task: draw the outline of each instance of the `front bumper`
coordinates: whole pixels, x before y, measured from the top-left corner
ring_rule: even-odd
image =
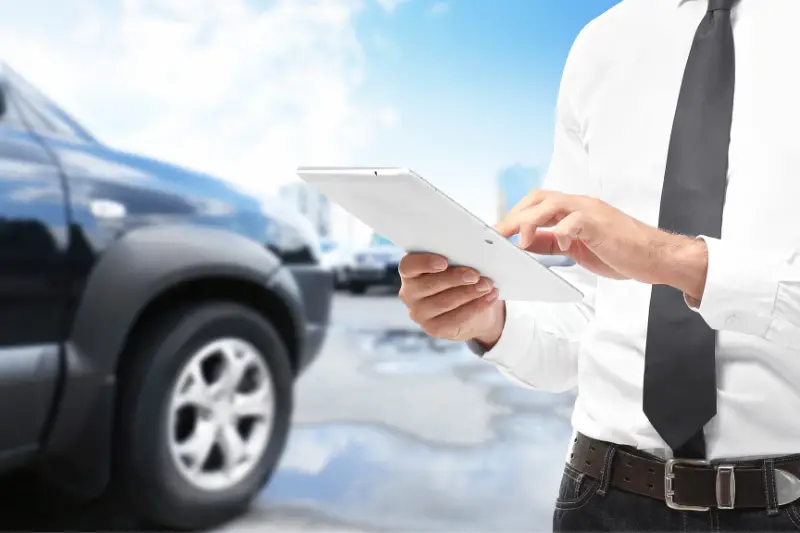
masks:
[[[330,318],[334,292],[334,275],[331,270],[315,265],[287,265],[287,268],[294,278],[300,291],[306,317],[306,322],[303,334],[305,338],[302,344],[303,348],[298,359],[298,371],[304,370],[321,352],[330,322]]]
[[[348,280],[352,283],[356,283],[366,285],[400,285],[400,280],[397,264],[387,264],[380,266],[361,266],[351,267],[348,273]]]

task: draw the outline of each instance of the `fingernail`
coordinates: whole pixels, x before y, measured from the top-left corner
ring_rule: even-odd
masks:
[[[440,258],[436,258],[435,260],[434,258],[432,265],[433,269],[438,271],[445,270],[448,266],[446,261],[444,259]]]
[[[486,296],[486,300],[491,302],[492,301],[496,300],[499,294],[500,293],[496,290],[493,290],[491,293]]]
[[[466,271],[462,276],[462,280],[467,283],[474,283],[478,281],[480,277],[475,271]]]
[[[491,287],[488,281],[484,279],[483,278],[476,286],[477,293],[478,292],[486,292],[491,289]]]
[[[571,238],[569,237],[557,237],[557,242],[561,251],[565,251],[568,250],[571,244]]]

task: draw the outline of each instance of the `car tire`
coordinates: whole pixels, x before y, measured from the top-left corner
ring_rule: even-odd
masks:
[[[352,282],[351,281],[349,289],[351,293],[356,295],[360,295],[365,293],[367,289],[367,285],[362,283]]]
[[[115,438],[115,475],[125,501],[134,513],[157,527],[184,530],[208,529],[228,521],[245,511],[254,497],[266,485],[282,454],[289,430],[293,403],[292,394],[293,374],[290,367],[288,352],[278,332],[265,318],[247,307],[230,302],[207,302],[175,310],[154,320],[137,333],[119,376],[121,392]],[[263,449],[250,470],[236,483],[223,489],[212,490],[191,481],[181,470],[172,445],[175,428],[170,423],[175,417],[172,405],[178,379],[199,351],[221,339],[238,339],[254,349],[263,360],[263,367],[251,356],[253,367],[268,370],[268,379],[259,386],[271,386],[273,415],[259,426],[270,428]]]
[[[348,288],[348,284],[346,276],[343,272],[339,271],[335,272],[334,285],[336,290],[343,290]]]

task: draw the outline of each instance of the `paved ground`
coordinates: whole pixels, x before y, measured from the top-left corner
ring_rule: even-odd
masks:
[[[573,398],[539,393],[507,383],[493,368],[466,352],[461,345],[433,341],[418,332],[395,297],[386,294],[337,298],[333,315],[335,324],[320,358],[299,382],[293,433],[279,469],[248,515],[220,530],[225,532],[362,531],[549,531],[551,509],[569,436],[568,418]],[[63,523],[62,530],[78,526]]]
[[[337,327],[326,344],[325,353],[299,384],[294,432],[279,472],[259,500],[252,515],[227,531],[243,531],[272,522],[283,532],[299,522],[299,530],[328,531],[336,529],[410,531],[549,531],[551,511],[567,445],[572,398],[539,393],[511,384],[460,345],[432,341],[419,334],[399,301],[389,296],[339,297],[334,313]]]

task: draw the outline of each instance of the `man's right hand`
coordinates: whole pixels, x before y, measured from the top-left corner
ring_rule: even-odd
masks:
[[[465,267],[450,267],[443,257],[432,254],[413,253],[405,256],[399,264],[399,272],[402,282],[399,297],[408,308],[410,317],[430,336],[457,341],[476,340],[488,349],[496,343],[503,329],[505,318],[505,303],[499,299],[497,290],[489,279],[481,277],[476,270]]]

